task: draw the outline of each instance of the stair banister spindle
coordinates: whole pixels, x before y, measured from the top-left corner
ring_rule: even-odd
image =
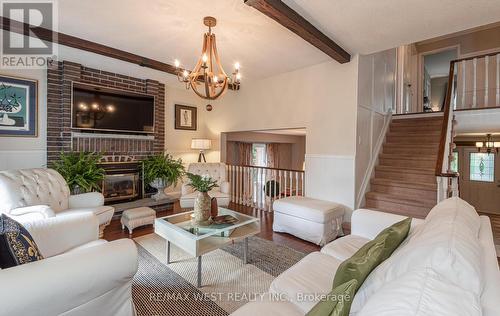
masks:
[[[297,172],[295,172],[296,189],[296,194],[294,195],[298,196],[299,194],[299,176]]]

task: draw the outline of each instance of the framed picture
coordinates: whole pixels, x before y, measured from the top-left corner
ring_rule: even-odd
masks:
[[[38,101],[38,81],[35,80],[11,77],[0,75],[0,136],[37,137],[38,131],[37,121]]]
[[[197,108],[189,106],[175,104],[175,129],[186,130],[197,130]]]

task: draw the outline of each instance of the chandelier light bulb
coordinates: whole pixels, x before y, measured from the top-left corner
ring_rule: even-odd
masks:
[[[236,79],[239,81],[241,78],[241,74],[239,73],[236,74]]]
[[[187,70],[184,70],[183,73],[183,77],[186,78],[187,78],[189,74]]]
[[[217,76],[214,76],[213,79],[214,82],[217,83],[219,82],[217,81],[219,81]]]
[[[208,57],[206,53],[204,53],[202,57],[202,60],[205,64],[208,60]]]
[[[240,68],[240,63],[238,62],[236,62],[234,66],[235,70],[239,70]]]
[[[180,61],[177,59],[175,59],[174,64],[176,68],[179,68],[180,66]]]

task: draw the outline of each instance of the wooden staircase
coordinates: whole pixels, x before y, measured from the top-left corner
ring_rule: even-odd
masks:
[[[443,121],[443,116],[427,116],[425,114],[417,118],[409,118],[393,119],[386,137],[386,141],[379,157],[379,163],[375,168],[375,176],[371,181],[371,191],[366,193],[365,198],[367,208],[419,218],[424,218],[437,202],[437,186],[435,172]]]

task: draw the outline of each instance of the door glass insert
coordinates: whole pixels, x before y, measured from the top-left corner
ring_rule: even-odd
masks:
[[[470,153],[470,181],[494,182],[494,161],[495,155],[491,153],[492,154],[484,153]]]

